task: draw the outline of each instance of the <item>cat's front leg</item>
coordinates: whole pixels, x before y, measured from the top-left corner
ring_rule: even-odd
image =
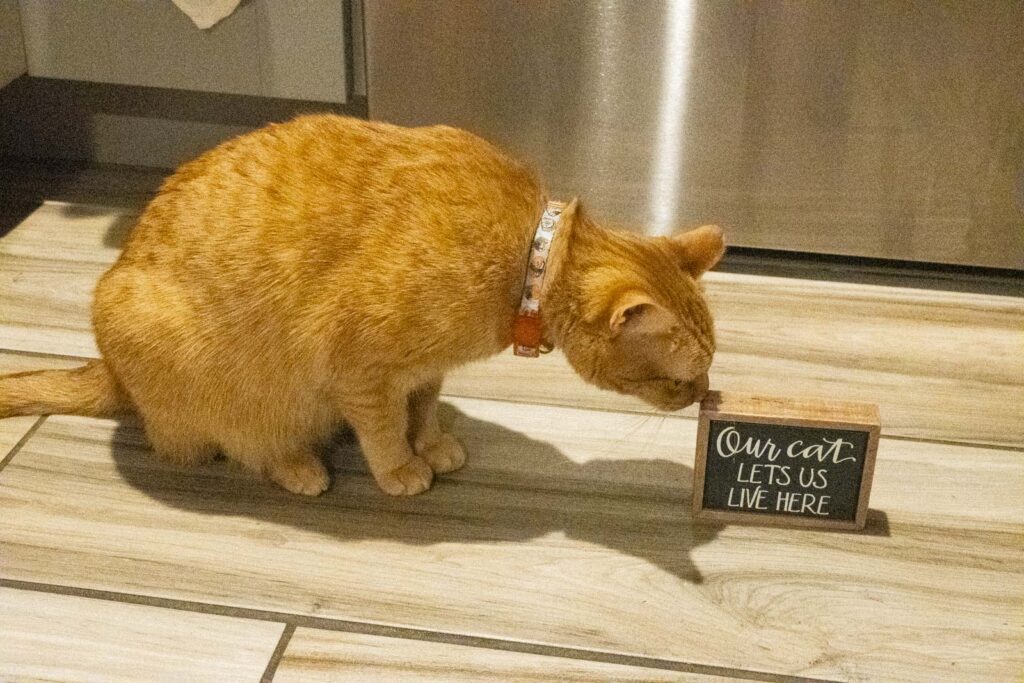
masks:
[[[358,401],[342,407],[345,418],[355,431],[368,466],[379,487],[389,495],[413,495],[424,491],[430,487],[433,476],[433,470],[426,460],[414,453],[407,437],[409,426],[409,414],[408,401],[405,395],[390,395],[386,393]]]
[[[417,454],[424,458],[435,473],[445,473],[460,469],[466,462],[466,452],[460,443],[452,436],[441,430],[437,415],[438,399],[442,381],[438,380],[420,387],[409,396],[409,411],[410,417],[409,440]]]

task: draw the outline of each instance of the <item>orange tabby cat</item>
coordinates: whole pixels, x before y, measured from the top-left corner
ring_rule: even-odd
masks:
[[[388,494],[414,494],[429,488],[434,474],[461,468],[467,456],[458,442],[439,428],[436,411],[441,378],[452,368],[508,349],[533,236],[546,199],[534,173],[473,134],[443,126],[415,129],[319,114],[271,126],[227,142],[182,167],[168,179],[142,215],[116,264],[100,279],[92,316],[102,358],[76,370],[26,373],[0,378],[0,417],[44,412],[102,416],[133,409],[141,415],[148,438],[157,453],[177,463],[197,463],[221,452],[296,493],[319,494],[329,485],[328,473],[314,451],[343,420],[353,427],[375,481]],[[560,216],[541,297],[544,340],[561,349],[582,377],[598,386],[638,396],[662,409],[679,409],[704,395],[714,347],[711,316],[694,279],[717,262],[724,249],[719,229],[707,226],[672,238],[649,238],[601,229],[573,201]]]

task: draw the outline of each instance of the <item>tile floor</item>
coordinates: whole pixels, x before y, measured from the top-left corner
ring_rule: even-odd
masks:
[[[1012,681],[1024,674],[1024,298],[716,273],[706,278],[721,337],[711,384],[720,389],[843,397],[880,403],[883,423],[868,530],[857,534],[694,524],[688,511],[696,426],[693,409],[671,416],[652,415],[639,403],[585,386],[556,353],[533,362],[505,355],[461,371],[447,381],[444,418],[471,451],[470,464],[415,499],[391,499],[377,492],[352,442],[340,436],[333,452],[334,486],[316,500],[290,496],[224,463],[181,471],[152,458],[135,422],[63,417],[0,420],[0,679],[5,680],[584,680],[805,680]],[[62,176],[52,185],[1,170],[0,372],[70,366],[96,354],[87,319],[91,287],[109,264],[152,185],[151,175],[120,172]]]

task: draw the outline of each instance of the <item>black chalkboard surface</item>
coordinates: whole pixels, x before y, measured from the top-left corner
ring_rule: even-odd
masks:
[[[879,430],[877,406],[870,404],[744,396],[711,392],[701,405],[694,485],[694,515],[699,519],[810,527],[860,529],[864,526]]]

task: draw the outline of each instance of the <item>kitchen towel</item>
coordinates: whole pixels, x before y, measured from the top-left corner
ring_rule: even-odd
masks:
[[[232,13],[239,5],[241,0],[173,0],[174,4],[183,12],[190,17],[197,27],[201,29],[208,29]]]

